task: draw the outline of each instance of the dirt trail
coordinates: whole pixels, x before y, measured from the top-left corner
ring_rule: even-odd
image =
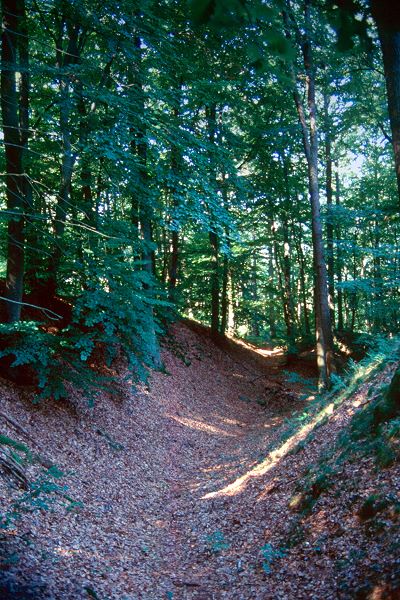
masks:
[[[187,358],[192,360],[190,367],[184,365],[172,354],[167,352],[164,357],[168,376],[154,376],[151,386],[151,397],[165,400],[163,416],[166,436],[162,459],[164,467],[163,478],[168,484],[168,493],[159,497],[160,504],[153,517],[153,531],[158,530],[153,554],[149,558],[154,560],[153,579],[143,598],[213,598],[256,597],[258,592],[248,584],[247,591],[235,585],[260,564],[244,564],[242,541],[235,548],[231,541],[232,534],[242,529],[248,515],[228,512],[229,496],[225,496],[224,489],[249,474],[264,456],[269,430],[276,428],[293,409],[297,399],[282,384],[282,377],[276,370],[283,358],[272,353],[269,362],[265,352],[261,360],[248,348],[222,343],[222,348],[217,348],[204,337],[204,330],[199,337],[181,328],[174,332]],[[264,528],[253,524],[258,530],[262,545]],[[272,401],[268,409],[262,404]],[[290,402],[285,407],[283,401]]]
[[[297,439],[290,440],[291,446],[280,443],[281,423],[303,405],[295,385],[287,385],[281,354],[227,342],[213,343],[203,328],[181,324],[174,327],[173,335],[163,351],[166,373],[153,373],[149,387],[133,392],[121,371],[115,397],[103,396],[91,411],[85,399],[71,391],[70,402],[32,406],[30,396],[0,382],[1,409],[21,424],[65,474],[58,484],[69,488],[59,490],[48,510],[22,513],[13,530],[0,537],[1,560],[0,597],[27,600],[185,600],[327,600],[370,597],[348,592],[361,586],[367,577],[395,573],[395,557],[390,547],[394,538],[393,529],[372,534],[357,519],[354,506],[371,493],[393,493],[400,485],[399,467],[371,476],[373,469],[369,461],[342,467],[341,477],[345,494],[337,495],[338,487],[324,493],[312,515],[301,520],[287,508],[298,478],[323,451],[332,447],[340,429],[350,418],[355,406],[366,401],[367,388],[351,399],[299,454],[289,454]],[[16,493],[9,488],[6,479],[0,478],[0,504],[5,510]],[[77,502],[67,510],[60,502],[64,493]],[[4,433],[26,442],[10,425],[3,426]],[[28,475],[33,479],[39,474],[33,467]],[[309,377],[312,373],[303,365],[302,374]],[[395,598],[384,593],[373,598]]]
[[[294,408],[295,396],[286,396],[276,369],[281,359],[272,356],[268,367],[247,349],[238,346],[217,348],[202,332],[194,332],[182,325],[175,328],[173,345],[164,351],[166,374],[154,373],[149,389],[143,389],[132,397],[126,385],[119,391],[126,396],[120,401],[103,400],[91,412],[76,396],[74,412],[62,405],[27,408],[28,399],[22,402],[8,385],[3,387],[3,407],[26,427],[33,438],[41,436],[41,444],[65,473],[69,496],[82,503],[81,507],[67,513],[55,503],[51,511],[23,516],[17,527],[18,534],[30,539],[28,547],[7,541],[4,566],[17,581],[29,580],[39,597],[70,599],[89,598],[91,593],[102,599],[215,598],[245,598],[264,597],[251,587],[244,593],[241,582],[259,569],[259,564],[246,563],[244,541],[231,539],[241,530],[254,555],[255,544],[262,543],[263,527],[257,523],[250,524],[250,532],[245,532],[249,514],[229,514],[230,497],[221,490],[250,471],[262,458],[270,431]],[[15,564],[7,564],[7,558],[16,552]],[[3,503],[7,502],[7,488],[2,486]],[[260,404],[270,401],[268,408]]]

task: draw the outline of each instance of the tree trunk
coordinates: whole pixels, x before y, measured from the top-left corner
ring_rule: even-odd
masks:
[[[297,252],[299,267],[299,275],[301,291],[301,296],[303,308],[304,320],[305,332],[308,336],[311,332],[309,314],[307,303],[307,295],[305,273],[305,260],[302,245],[302,240],[300,236],[301,226],[299,228],[299,237],[297,243]]]
[[[221,314],[220,333],[224,336],[226,331],[228,320],[228,313],[229,303],[228,292],[229,270],[229,261],[226,252],[223,256],[222,277],[222,286],[221,309]]]
[[[132,111],[134,122],[130,125],[131,139],[131,149],[138,159],[138,169],[137,176],[138,180],[137,193],[132,193],[132,221],[134,225],[139,224],[142,237],[142,256],[143,270],[149,275],[148,282],[145,286],[149,290],[155,271],[155,259],[153,239],[153,210],[149,190],[149,179],[147,171],[146,110],[144,86],[142,68],[141,37],[136,34],[134,38],[134,45],[136,57],[136,61],[130,68]],[[150,361],[155,368],[159,368],[161,364],[160,352],[156,334],[153,308],[148,306],[148,340],[147,351],[149,355]],[[133,244],[135,253],[135,241]]]
[[[50,296],[56,295],[57,289],[57,278],[63,251],[63,240],[67,218],[71,210],[71,189],[73,170],[77,155],[73,150],[71,128],[71,82],[67,67],[79,63],[82,46],[83,32],[80,25],[72,22],[61,14],[56,43],[56,57],[57,67],[60,71],[59,84],[59,90],[60,98],[59,102],[60,114],[59,122],[62,144],[62,160],[60,177],[61,179],[55,212],[54,232],[55,242],[49,261],[46,285],[46,293]],[[66,53],[64,49],[64,30],[66,30],[68,42]]]
[[[210,280],[211,304],[211,330],[212,334],[217,334],[219,330],[220,292],[219,271],[219,240],[217,232],[213,229],[214,225],[212,222],[209,234],[209,238],[211,249],[211,260],[210,267],[211,271]],[[216,143],[216,106],[213,102],[206,110],[207,117],[210,148],[209,156],[210,164],[210,174],[214,188],[216,186],[216,177],[214,159],[211,148]],[[211,219],[214,220],[213,215],[210,215]]]
[[[326,171],[326,189],[327,211],[326,233],[327,245],[327,261],[328,283],[329,297],[330,315],[332,327],[334,327],[335,316],[334,305],[335,292],[334,285],[334,263],[333,240],[333,223],[332,206],[333,200],[332,177],[332,163],[331,140],[330,126],[329,109],[329,98],[325,93],[324,98],[325,136],[325,149]]]
[[[283,169],[285,188],[285,201],[283,209],[282,221],[283,239],[283,267],[284,313],[286,317],[287,334],[292,350],[294,346],[296,333],[294,313],[294,306],[292,290],[290,251],[290,245],[288,219],[288,212],[292,202],[290,186],[288,161],[286,157],[281,154],[281,161]]]
[[[231,308],[230,303],[230,292],[229,287],[230,269],[230,265],[229,256],[226,250],[223,256],[222,275],[222,283],[221,306],[221,311],[220,334],[225,335],[227,328],[230,325],[229,312]],[[229,252],[230,248],[229,230],[227,228],[226,233],[226,242]]]
[[[376,22],[382,51],[384,71],[386,83],[388,108],[391,128],[398,191],[400,203],[400,16],[398,3],[393,0],[371,0],[372,14]]]
[[[168,294],[169,298],[172,302],[176,301],[176,287],[178,279],[179,255],[180,254],[178,225],[176,221],[176,215],[174,214],[175,219],[172,230],[171,239],[171,252],[168,277]],[[180,203],[179,196],[178,181],[182,164],[182,159],[180,151],[175,140],[171,146],[171,173],[173,182],[170,186],[170,194],[172,198],[172,204],[174,213],[178,210]],[[176,95],[173,110],[173,117],[176,130],[176,136],[178,135],[181,100],[183,81],[181,77],[177,86]]]
[[[338,285],[337,288],[337,304],[338,308],[337,315],[337,327],[339,331],[343,331],[344,327],[343,308],[344,308],[343,297],[343,291],[341,285],[343,280],[342,273],[342,263],[340,243],[341,241],[341,229],[339,225],[339,219],[337,219],[336,232],[336,272]],[[338,208],[340,205],[340,181],[339,176],[338,165],[336,162],[335,185],[335,203]]]
[[[269,246],[268,259],[268,285],[269,289],[268,310],[268,320],[271,340],[272,339],[276,338],[276,324],[275,309],[274,302],[275,298],[273,297],[272,290],[275,289],[274,280],[274,275],[275,271],[274,266],[275,233],[274,223],[271,218],[268,224],[268,228],[271,233],[271,242]]]
[[[28,205],[29,189],[29,181],[24,172],[24,154],[27,148],[29,126],[28,122],[29,84],[28,61],[28,43],[24,0],[2,0],[2,20],[3,24],[1,58],[2,62],[1,81],[1,104],[5,152],[7,209],[9,216],[8,226],[6,291],[7,297],[7,320],[14,323],[20,319],[22,302],[23,288],[25,241],[25,222],[24,213]],[[19,87],[17,83],[18,77],[19,73]]]
[[[306,77],[309,125],[307,123],[304,109],[297,86],[295,77],[293,72],[294,88],[294,98],[302,130],[304,149],[307,161],[310,200],[312,215],[312,229],[313,259],[315,278],[315,317],[317,358],[319,371],[319,382],[321,387],[329,387],[331,373],[334,367],[333,342],[328,296],[328,290],[327,273],[324,253],[319,193],[318,172],[318,143],[315,94],[315,78],[310,39],[310,29],[311,21],[310,10],[311,0],[305,0],[305,34],[301,44]]]
[[[209,231],[209,239],[212,252],[211,255],[211,331],[214,335],[219,332],[219,244],[218,235],[213,231]]]

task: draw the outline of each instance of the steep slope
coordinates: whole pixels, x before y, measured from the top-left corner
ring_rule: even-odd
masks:
[[[333,459],[329,454],[357,408],[367,401],[367,384],[335,407],[329,399],[309,416],[292,420],[289,431],[286,419],[307,402],[299,393],[299,384],[288,385],[282,372],[282,355],[231,342],[214,343],[205,329],[188,323],[174,326],[164,348],[165,373],[153,373],[149,386],[133,392],[122,368],[115,398],[105,397],[91,410],[86,401],[72,392],[69,404],[31,406],[29,395],[2,384],[2,410],[26,429],[23,434],[3,419],[5,434],[28,444],[55,463],[65,476],[53,481],[48,475],[18,510],[21,516],[3,535],[3,568],[6,573],[2,596],[15,585],[10,597],[67,599],[94,598],[106,599],[213,598],[298,598],[395,597],[397,514],[392,504],[381,510],[383,525],[360,517],[360,505],[374,493],[392,497],[399,489],[399,471],[397,463],[375,474],[372,456],[353,464],[342,461],[341,470],[329,466]],[[1,484],[1,504],[10,511],[10,503],[17,493],[4,478]],[[58,484],[48,510],[21,511],[49,497],[50,485]],[[319,477],[318,470],[305,476],[305,469],[324,455],[329,469]],[[42,468],[33,465],[26,470],[29,479],[36,482]],[[389,377],[393,364],[379,378]],[[40,449],[30,440],[40,441]],[[319,427],[309,436],[316,422]],[[297,445],[308,436],[308,443]]]

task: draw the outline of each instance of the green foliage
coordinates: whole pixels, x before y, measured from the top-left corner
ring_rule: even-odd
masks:
[[[132,260],[129,250],[119,251],[112,247],[112,253],[107,253],[108,244],[103,255],[98,253],[95,258],[90,260],[86,271],[87,287],[76,301],[73,314],[73,321],[70,331],[74,337],[76,350],[80,350],[81,361],[88,362],[99,346],[104,349],[106,362],[109,366],[117,355],[122,353],[135,377],[142,379],[146,378],[145,366],[155,366],[156,336],[160,331],[154,320],[154,310],[165,314],[170,304],[163,300],[160,291],[156,295],[152,279],[147,272],[137,268],[138,264]]]
[[[37,389],[36,401],[51,397],[57,400],[68,396],[67,384],[72,384],[86,392],[93,394],[107,383],[108,379],[87,368],[87,364],[82,358],[82,333],[71,330],[61,335],[50,333],[36,322],[20,322],[9,325],[0,323],[0,328],[5,348],[0,353],[0,358],[6,358],[10,363],[7,373],[18,380],[20,367],[29,368],[28,372],[22,371],[22,378],[28,373],[30,383],[34,385]]]
[[[206,541],[211,553],[216,554],[224,550],[229,549],[230,545],[226,540],[222,531],[216,531],[211,534],[207,536]]]
[[[290,383],[300,384],[303,387],[309,392],[313,392],[317,390],[317,387],[315,379],[305,378],[299,374],[293,371],[283,371],[287,382]]]
[[[297,486],[297,491],[292,497],[289,502],[289,508],[294,511],[300,512],[304,515],[310,514],[320,495],[332,487],[334,483],[335,472],[330,466],[319,463],[315,469],[310,469],[307,475]]]
[[[262,567],[264,572],[268,575],[272,572],[272,563],[277,560],[286,557],[286,551],[281,548],[276,548],[270,543],[266,543],[261,549],[262,559]]]
[[[24,453],[26,457],[26,458],[30,459],[31,457],[31,453],[28,447],[24,444],[6,436],[4,434],[0,434],[0,445],[4,445],[12,447],[14,449]]]
[[[24,367],[32,383],[39,389],[37,400],[50,397],[57,399],[67,397],[70,383],[86,392],[92,405],[98,392],[105,388],[110,390],[111,378],[98,372],[102,365],[110,366],[117,356],[124,357],[134,379],[146,379],[148,366],[154,367],[158,351],[156,336],[161,330],[155,323],[154,310],[164,316],[171,305],[162,298],[161,292],[155,292],[152,279],[148,273],[139,269],[127,250],[118,250],[114,240],[103,246],[103,253],[98,252],[96,257],[86,261],[84,266],[86,286],[75,301],[71,324],[61,330],[52,331],[36,321],[25,321],[13,324],[0,324],[0,332],[3,348],[0,352],[0,359],[8,359],[8,373],[16,372],[15,379],[19,377],[18,368]]]
[[[20,519],[22,513],[31,513],[36,511],[49,510],[57,503],[68,510],[72,510],[81,506],[81,503],[74,501],[67,493],[68,487],[58,482],[65,475],[55,464],[47,469],[41,469],[39,474],[32,481],[27,477],[23,470],[28,464],[32,464],[36,461],[35,457],[30,449],[24,444],[11,438],[2,434],[0,437],[0,445],[4,445],[13,449],[12,453],[12,457],[16,462],[18,466],[17,481],[24,490],[21,494],[13,494],[13,499],[10,509],[6,512],[0,515],[0,529],[7,529],[14,526],[16,520]],[[9,472],[13,475],[13,469]]]
[[[390,509],[394,516],[400,513],[400,503],[396,496],[392,495],[372,494],[363,501],[363,502],[358,509],[357,513],[361,521],[367,521],[373,519],[377,515],[382,512]]]

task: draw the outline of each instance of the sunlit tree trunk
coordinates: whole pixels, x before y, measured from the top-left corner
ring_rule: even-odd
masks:
[[[319,374],[320,386],[329,387],[330,383],[330,376],[334,367],[333,339],[328,297],[328,289],[327,272],[325,259],[320,208],[318,173],[318,135],[317,130],[315,77],[310,37],[311,17],[310,13],[311,5],[311,0],[305,0],[305,29],[301,43],[306,79],[306,87],[308,110],[308,126],[306,115],[298,89],[296,79],[293,71],[294,98],[302,130],[304,150],[307,160],[309,191],[312,215],[312,229],[313,259],[315,279],[315,291],[314,295],[315,311],[316,346]]]
[[[329,108],[329,98],[325,93],[324,96],[325,142],[326,177],[326,190],[327,212],[326,232],[327,246],[327,265],[328,279],[329,301],[331,322],[333,328],[335,319],[334,302],[335,297],[334,280],[334,262],[333,239],[334,230],[333,225],[333,213],[332,209],[333,199],[333,174],[332,151],[332,147],[330,127]]]

